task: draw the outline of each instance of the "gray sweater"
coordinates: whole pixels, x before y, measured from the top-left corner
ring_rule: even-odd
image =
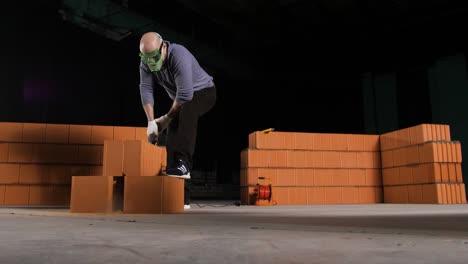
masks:
[[[208,74],[203,70],[194,56],[182,45],[165,41],[168,46],[166,59],[160,71],[156,72],[151,72],[145,63],[141,60],[139,68],[140,76],[140,85],[139,85],[142,103],[145,104],[154,104],[154,96],[153,98],[154,84],[156,83],[163,87],[166,91],[171,99],[176,101],[182,103],[192,100],[194,91],[197,91],[214,86],[213,77]]]

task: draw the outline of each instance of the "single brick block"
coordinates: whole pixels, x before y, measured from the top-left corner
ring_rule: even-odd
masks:
[[[114,177],[98,176],[73,176],[72,183],[70,209],[70,213],[110,213],[113,209],[113,191]]]

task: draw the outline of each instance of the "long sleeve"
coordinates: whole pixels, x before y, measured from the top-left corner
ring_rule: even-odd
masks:
[[[139,86],[142,103],[143,105],[148,104],[154,105],[154,99],[153,94],[154,86],[152,73],[149,70],[146,65],[144,65],[142,61],[140,64],[139,70],[140,74],[140,84]]]

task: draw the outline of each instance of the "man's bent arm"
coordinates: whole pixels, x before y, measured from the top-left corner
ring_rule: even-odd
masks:
[[[155,119],[154,116],[154,109],[152,104],[144,104],[143,107],[147,117],[148,121],[151,121]]]
[[[168,113],[166,114],[171,118],[175,118],[179,112],[182,106],[182,104],[178,102],[176,101],[178,100],[174,100],[172,105]]]

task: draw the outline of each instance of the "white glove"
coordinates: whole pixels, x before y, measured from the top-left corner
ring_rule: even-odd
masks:
[[[147,135],[150,136],[148,135],[155,134],[157,137],[158,133],[158,126],[156,122],[156,120],[151,120],[153,121],[148,121]]]
[[[156,120],[153,120],[148,122],[148,127],[147,131],[148,141],[150,144],[156,145],[158,141],[158,126],[156,122]]]
[[[155,122],[159,125],[160,129],[160,131],[162,131],[168,127],[170,122],[173,121],[171,120],[173,119],[166,114],[156,119]]]

